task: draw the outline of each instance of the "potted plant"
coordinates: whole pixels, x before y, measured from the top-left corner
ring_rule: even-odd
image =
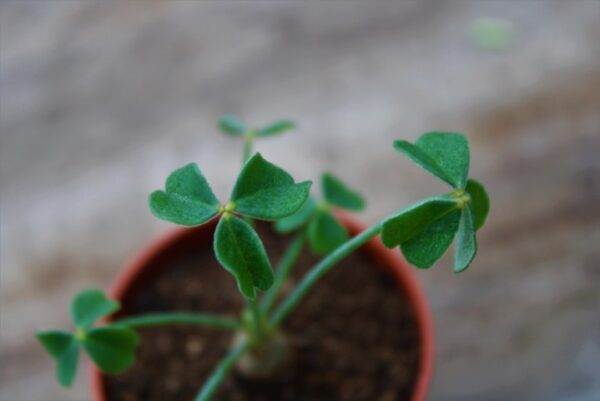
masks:
[[[470,155],[467,139],[460,133],[430,132],[422,135],[414,144],[403,140],[394,141],[394,148],[453,188],[449,193],[427,198],[365,227],[347,213],[365,208],[363,197],[329,172],[321,175],[321,202],[310,195],[311,181],[296,182],[287,172],[252,151],[253,139],[280,134],[294,128],[292,121],[278,121],[260,129],[250,129],[235,116],[225,116],[218,122],[222,132],[244,139],[244,162],[227,203],[217,199],[197,164],[191,163],[176,170],[167,178],[165,188],[149,195],[149,208],[156,217],[183,226],[150,245],[121,273],[109,299],[101,290],[89,289],[77,294],[70,307],[75,331],[40,331],[36,337],[57,363],[57,379],[64,387],[72,384],[82,349],[93,362],[92,385],[94,401],[141,400],[309,400],[424,400],[432,373],[433,335],[427,303],[399,251],[411,265],[429,269],[455,241],[454,272],[462,272],[470,265],[477,251],[476,232],[485,222],[490,202],[483,185],[468,177]]]

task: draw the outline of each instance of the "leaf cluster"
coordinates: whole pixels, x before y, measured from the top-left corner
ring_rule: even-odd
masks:
[[[321,188],[324,200],[318,204],[311,196],[298,212],[277,222],[275,226],[276,230],[281,233],[286,233],[306,227],[308,233],[309,245],[314,253],[322,256],[331,252],[350,238],[346,229],[335,216],[332,211],[333,207],[355,212],[364,209],[365,202],[362,196],[350,188],[338,178],[330,173],[326,173],[321,176]]]
[[[223,115],[219,120],[218,125],[220,130],[224,133],[228,135],[242,137],[248,137],[252,138],[257,137],[266,137],[278,135],[286,132],[295,128],[296,126],[294,122],[289,120],[278,120],[259,128],[251,128],[238,117],[233,115]]]
[[[149,198],[150,209],[155,216],[174,223],[186,226],[194,226],[204,224],[218,215],[222,215],[215,231],[214,244],[215,255],[222,266],[236,278],[240,290],[248,299],[255,299],[256,289],[264,291],[269,289],[274,279],[271,265],[262,241],[247,219],[274,220],[286,217],[296,212],[305,202],[309,195],[311,184],[310,180],[295,184],[294,179],[286,171],[267,161],[258,152],[245,163],[236,181],[229,200],[226,204],[220,204],[199,168],[194,162],[172,172],[166,181],[165,190],[154,191]]]
[[[407,260],[414,265],[421,268],[427,268],[433,265],[455,240],[454,268],[456,272],[464,271],[471,263],[477,251],[476,231],[485,223],[489,210],[489,199],[484,187],[478,181],[468,178],[470,159],[469,145],[464,135],[456,133],[431,132],[422,135],[414,144],[400,139],[394,143],[394,148],[408,157],[426,171],[450,185],[455,190],[448,194],[429,198],[406,208],[384,221],[382,228],[382,242],[389,248],[399,246]]]
[[[118,310],[119,306],[117,302],[110,300],[99,290],[91,289],[80,292],[74,299],[71,305],[72,320],[76,328],[74,333],[56,330],[37,332],[37,338],[46,350],[56,361],[56,373],[57,379],[62,386],[69,387],[72,383],[77,371],[80,350],[83,349],[98,368],[105,373],[121,373],[134,364],[134,352],[139,340],[137,334],[131,329],[114,325],[108,325],[101,327],[94,327],[94,322]]]

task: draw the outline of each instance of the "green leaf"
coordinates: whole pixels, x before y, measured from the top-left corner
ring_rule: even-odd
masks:
[[[279,220],[275,223],[275,230],[280,233],[288,233],[293,231],[305,225],[310,219],[312,217],[317,206],[317,204],[314,198],[309,196],[308,198],[301,208],[295,213],[287,217],[283,218]]]
[[[166,182],[166,191],[156,191],[151,194],[149,198],[149,204],[151,212],[158,218],[172,222],[176,224],[187,226],[193,226],[205,223],[217,214],[219,203],[203,175],[195,162],[187,165],[174,171],[168,178]]]
[[[420,268],[429,268],[444,254],[451,244],[457,231],[461,214],[461,210],[457,209],[448,213],[443,217],[429,226],[419,234],[400,245],[403,254],[409,263]]]
[[[477,181],[472,179],[467,180],[466,192],[471,196],[471,205],[473,214],[475,230],[479,230],[485,222],[489,212],[490,206],[489,197],[483,185]]]
[[[70,345],[74,338],[73,334],[63,331],[54,330],[50,331],[37,332],[36,336],[46,350],[50,355],[56,358],[60,357]]]
[[[453,210],[457,209],[457,201],[448,197],[440,196],[426,199],[414,205],[408,207],[402,210],[394,216],[387,219],[383,222],[382,233],[382,241],[386,247],[392,248],[401,244],[418,235],[438,220]]]
[[[462,133],[453,133],[431,132],[423,134],[414,144],[404,140],[399,140],[394,142],[395,149],[403,153],[418,165],[430,173],[446,182],[455,188],[464,188],[468,175],[470,159],[468,142]]]
[[[281,120],[272,123],[256,131],[256,136],[260,137],[264,137],[276,135],[281,134],[285,132],[295,128],[297,126],[294,122],[287,120]]]
[[[235,211],[249,217],[265,220],[276,220],[291,215],[299,209],[309,196],[311,181],[295,184],[293,179],[287,172],[262,158],[261,154],[257,153],[247,161],[239,175],[230,199],[235,203]]]
[[[365,205],[365,203],[361,195],[350,189],[340,180],[331,174],[327,173],[322,175],[322,189],[325,200],[330,204],[334,205],[347,210],[359,211],[363,209]]]
[[[37,338],[46,350],[57,362],[56,373],[58,382],[65,387],[70,387],[74,379],[77,372],[79,345],[72,334],[60,331],[44,331],[36,334]]]
[[[121,373],[133,365],[135,360],[135,350],[139,340],[138,336],[133,330],[122,327],[105,326],[100,328],[95,328],[86,333],[84,337],[80,340],[83,346],[92,360],[99,369],[106,373]]]
[[[240,292],[250,299],[255,299],[255,287],[265,292],[270,288],[274,280],[273,274],[270,262],[262,242],[258,235],[248,223],[238,217],[226,213],[221,218],[217,226],[214,237],[214,247],[216,256],[221,265],[236,278]]]
[[[461,272],[468,268],[475,256],[477,251],[477,244],[476,240],[473,215],[470,206],[466,206],[462,211],[458,230],[456,234],[456,243],[454,263],[454,271],[457,273]]]
[[[245,125],[238,117],[231,115],[223,115],[219,120],[218,124],[221,131],[227,134],[237,136],[243,136],[248,131]]]
[[[71,313],[73,321],[78,328],[86,328],[90,326],[98,319],[114,312],[119,308],[119,303],[115,301],[108,299],[102,291],[95,289],[89,289],[78,293],[72,302],[71,307]]]
[[[341,225],[329,210],[319,209],[311,221],[308,228],[308,237],[310,246],[314,253],[322,256],[331,252],[347,240],[348,240],[349,236],[344,226]]]

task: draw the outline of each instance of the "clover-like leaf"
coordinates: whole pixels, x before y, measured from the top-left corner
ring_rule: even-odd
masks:
[[[282,169],[264,159],[260,154],[256,153],[245,164],[238,177],[231,196],[231,200],[235,206],[235,211],[249,217],[265,220],[274,220],[289,216],[298,210],[309,196],[311,182],[307,181],[296,184],[291,176]]]
[[[275,226],[275,230],[280,233],[288,233],[298,229],[308,223],[317,207],[317,203],[314,198],[309,196],[308,198],[299,210],[293,214],[289,216],[276,221]]]
[[[273,285],[274,278],[270,262],[263,244],[259,236],[247,222],[233,215],[226,213],[221,218],[217,226],[214,237],[214,247],[216,256],[221,265],[235,277],[241,293],[251,300],[256,297],[255,288],[266,291]]]
[[[79,344],[71,333],[60,331],[46,331],[37,333],[37,338],[46,350],[56,361],[56,376],[59,383],[65,387],[70,387],[74,379],[77,372],[79,348]]]
[[[456,234],[456,245],[454,263],[454,271],[458,273],[464,271],[471,263],[474,258],[477,251],[477,245],[473,215],[470,206],[467,206],[463,208],[457,233]]]
[[[78,293],[71,304],[71,313],[74,324],[79,328],[86,328],[90,326],[98,319],[114,312],[119,308],[119,303],[115,301],[108,299],[102,291],[95,289],[89,289]]]
[[[105,373],[120,373],[132,366],[135,360],[135,349],[140,339],[135,332],[129,328],[113,326],[106,326],[89,330],[81,340],[81,343],[96,366]]]
[[[457,209],[451,211],[441,218],[429,226],[419,234],[400,244],[400,248],[404,256],[409,263],[420,268],[430,268],[438,259],[442,257],[453,241],[458,228],[461,214],[461,210]]]
[[[432,132],[423,134],[414,144],[404,140],[399,140],[394,142],[395,149],[403,153],[407,156],[414,162],[430,173],[446,182],[455,188],[464,188],[467,180],[470,161],[469,145],[463,134],[457,133]]]
[[[223,115],[219,120],[218,125],[222,132],[230,135],[239,136],[243,136],[248,130],[244,123],[237,117],[232,115]]]
[[[474,179],[470,179],[467,181],[466,192],[470,195],[475,230],[479,230],[485,222],[489,213],[490,205],[489,197],[483,185]]]
[[[258,137],[264,137],[276,135],[281,134],[285,132],[295,128],[296,124],[289,120],[279,120],[268,125],[262,128],[255,131],[255,135]]]
[[[191,163],[174,171],[168,178],[166,182],[165,191],[156,191],[150,194],[149,199],[149,204],[151,212],[157,217],[184,226],[191,226],[200,225],[206,222],[215,216],[218,212],[219,202],[197,165],[196,163]]]
[[[309,244],[314,253],[318,255],[325,255],[329,253],[346,241],[349,237],[348,233],[344,226],[341,225],[329,210],[319,209],[311,221],[308,227],[308,234]]]
[[[134,360],[134,352],[138,342],[138,337],[136,333],[128,328],[116,326],[92,327],[93,323],[98,319],[117,310],[119,306],[117,302],[110,300],[99,290],[92,289],[83,291],[77,294],[71,304],[71,312],[73,321],[77,328],[74,334],[62,331],[46,331],[37,333],[37,338],[46,350],[57,362],[57,380],[65,387],[70,386],[76,374],[80,346],[84,348],[90,357],[101,370],[108,373],[119,373],[131,366]]]
[[[361,195],[347,187],[341,180],[329,173],[322,174],[322,189],[324,198],[329,204],[337,206],[344,209],[355,211],[359,211],[363,209],[365,205],[364,200]]]
[[[432,224],[443,217],[448,213],[458,208],[457,201],[447,196],[439,196],[430,198],[404,209],[395,215],[387,219],[383,223],[381,237],[383,242],[386,247],[391,248],[400,245],[423,232]]]

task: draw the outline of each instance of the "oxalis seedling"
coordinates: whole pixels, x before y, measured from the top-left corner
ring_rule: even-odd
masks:
[[[454,241],[454,272],[462,272],[470,265],[477,251],[476,231],[484,224],[489,211],[489,199],[483,185],[468,177],[470,156],[468,143],[464,135],[457,133],[433,132],[423,134],[414,144],[400,139],[394,143],[394,148],[428,172],[451,186],[452,192],[425,199],[382,219],[352,238],[333,212],[334,207],[357,212],[366,206],[363,198],[331,173],[321,175],[322,200],[318,201],[310,195],[311,181],[296,182],[288,172],[264,159],[259,153],[252,154],[253,139],[284,133],[296,126],[288,120],[278,121],[260,129],[250,129],[237,117],[225,116],[218,122],[223,133],[244,138],[244,163],[227,202],[218,200],[198,166],[192,163],[176,170],[167,178],[164,190],[158,190],[149,195],[150,210],[156,217],[184,226],[198,226],[218,217],[214,238],[214,254],[225,270],[232,274],[247,305],[238,319],[195,312],[153,313],[124,318],[97,325],[98,320],[119,310],[118,303],[108,299],[100,290],[86,290],[77,295],[70,306],[75,332],[46,331],[36,334],[40,342],[57,363],[57,379],[63,386],[70,386],[75,376],[80,350],[84,350],[96,366],[104,373],[119,373],[133,366],[138,338],[136,328],[164,325],[202,325],[237,333],[231,347],[197,395],[196,401],[208,401],[237,362],[254,357],[253,367],[275,369],[280,358],[268,354],[274,350],[281,353],[282,324],[319,280],[340,261],[379,234],[386,248],[399,247],[408,262],[420,268],[428,268],[441,258]],[[272,221],[277,232],[293,236],[278,265],[273,269],[266,250],[254,227],[254,220]],[[281,296],[281,288],[306,246],[321,258],[286,297]]]

